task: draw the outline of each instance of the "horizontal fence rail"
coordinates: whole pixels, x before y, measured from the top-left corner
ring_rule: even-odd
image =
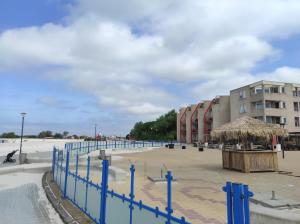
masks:
[[[135,195],[134,191],[135,187],[135,166],[131,164],[130,171],[130,193],[127,197],[125,194],[120,194],[108,188],[108,182],[109,164],[108,160],[103,160],[102,165],[101,184],[93,183],[90,179],[91,158],[88,156],[86,160],[86,176],[82,177],[78,174],[79,161],[79,153],[72,160],[70,147],[63,151],[54,148],[53,153],[53,161],[52,166],[53,178],[62,192],[63,197],[69,200],[96,223],[99,224],[169,224],[189,224],[184,217],[179,218],[172,215],[173,211],[172,206],[172,174],[169,170],[166,175],[167,187],[167,203],[165,211],[161,211],[158,207],[152,207],[147,205],[141,200],[139,201],[135,200]],[[71,165],[72,163],[75,167],[75,170]]]
[[[179,145],[181,144],[176,141],[140,141],[124,140],[122,141],[118,140],[114,141],[108,140],[110,141],[86,141],[82,142],[66,143],[65,145],[65,149],[67,149],[72,155],[89,153],[97,150],[104,149],[133,149],[137,148],[156,147],[162,147],[169,144]]]

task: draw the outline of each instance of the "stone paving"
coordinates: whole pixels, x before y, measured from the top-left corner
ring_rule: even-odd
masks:
[[[239,182],[249,185],[250,189],[256,194],[270,194],[273,189],[277,196],[289,199],[300,201],[300,152],[286,152],[284,161],[278,153],[280,171],[286,172],[268,172],[244,174],[239,172],[222,169],[222,156],[221,151],[213,149],[206,150],[203,152],[198,152],[196,148],[190,147],[185,150],[176,149],[172,150],[163,148],[147,152],[122,155],[123,159],[118,161],[114,161],[113,165],[129,171],[130,162],[136,164],[136,180],[135,182],[136,200],[143,199],[144,202],[152,206],[157,206],[163,211],[166,206],[166,183],[154,183],[148,180],[147,176],[156,177],[164,176],[167,169],[172,171],[173,175],[176,180],[173,184],[173,200],[174,214],[177,216],[185,216],[187,220],[195,224],[226,224],[226,195],[221,189],[226,181]],[[119,193],[129,194],[129,175],[125,182],[115,182],[110,179],[109,188],[113,189]],[[100,173],[93,170],[92,175],[93,182],[100,182]]]

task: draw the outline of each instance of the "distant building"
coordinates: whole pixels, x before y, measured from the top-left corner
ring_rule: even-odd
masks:
[[[189,143],[197,142],[201,141],[202,142],[206,141],[209,136],[212,129],[226,123],[230,121],[230,111],[229,96],[219,96],[210,101],[203,101],[197,104],[189,106],[185,108],[181,108],[178,114],[177,119],[177,137],[178,141]]]
[[[250,116],[254,118],[259,119],[267,123],[271,123],[284,126],[289,132],[291,136],[300,136],[300,84],[266,81],[260,81],[249,85],[235,89],[230,91],[230,96],[218,96],[210,101],[204,101],[186,108],[181,108],[178,114],[177,123],[177,137],[178,141],[189,143],[198,142],[203,142],[209,139],[210,133],[213,129],[243,116]]]

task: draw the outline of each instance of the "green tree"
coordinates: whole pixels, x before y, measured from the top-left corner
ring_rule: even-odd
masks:
[[[64,137],[63,134],[59,133],[55,133],[53,137],[57,139],[62,139]]]
[[[68,131],[64,131],[63,133],[63,137],[66,138],[68,138],[66,137],[70,134],[69,133]]]
[[[3,133],[0,137],[5,138],[16,138],[20,137],[13,132],[9,132],[7,133]]]
[[[145,123],[141,121],[136,123],[131,131],[129,135],[132,138],[139,140],[175,140],[176,138],[176,130],[177,114],[175,110],[171,110],[171,111],[161,116],[157,119],[155,121],[145,122]]]
[[[38,137],[40,138],[44,138],[53,137],[52,132],[53,131],[43,131],[39,133]]]

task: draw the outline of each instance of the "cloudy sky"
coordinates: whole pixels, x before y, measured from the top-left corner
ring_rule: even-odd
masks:
[[[20,112],[27,112],[25,133],[35,133],[47,129],[58,131],[68,130],[72,133],[93,134],[93,127],[96,122],[103,134],[126,134],[136,121],[153,119],[173,108],[211,98],[216,95],[228,94],[230,89],[262,79],[292,82],[300,82],[300,0],[223,0],[128,0],[124,1],[114,0],[0,0],[0,132],[13,131],[19,133],[20,125]]]

